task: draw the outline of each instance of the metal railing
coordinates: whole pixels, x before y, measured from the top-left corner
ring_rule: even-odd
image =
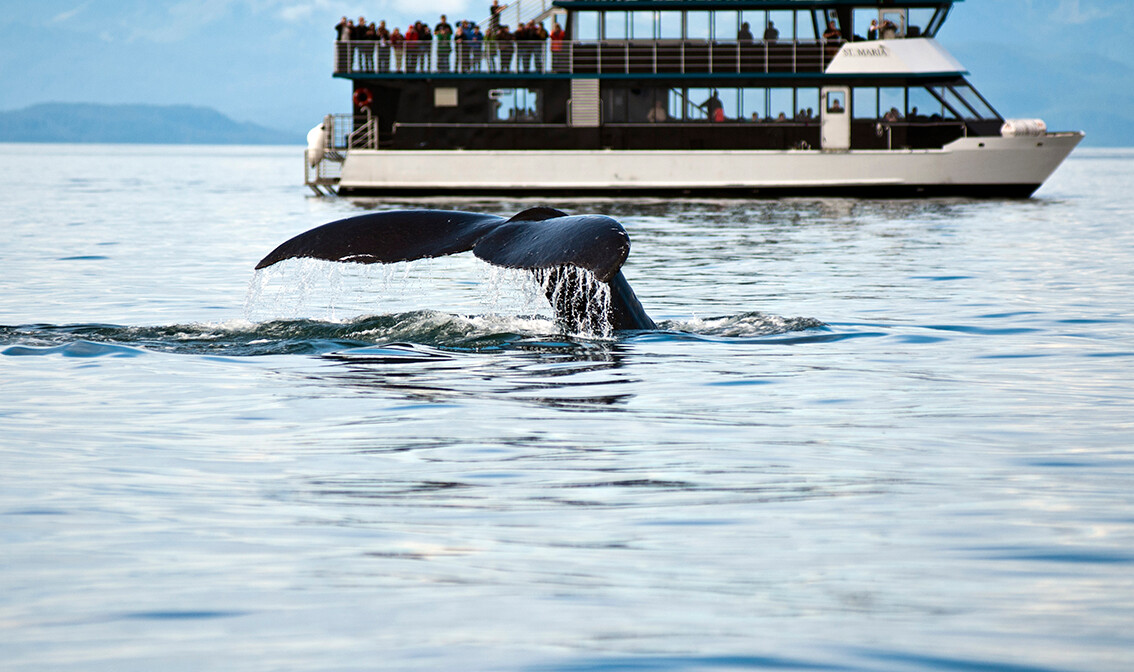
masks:
[[[482,75],[486,73],[645,74],[741,74],[823,72],[844,43],[813,40],[754,41],[750,42],[693,40],[528,41],[494,40],[453,42],[432,40],[401,44],[397,47],[373,41],[335,41],[335,74],[459,74]]]
[[[320,196],[324,190],[331,193],[341,177],[341,170],[346,151],[352,149],[378,149],[380,145],[378,120],[367,108],[357,114],[330,114],[325,116],[322,125],[322,149],[317,154],[314,148],[308,146],[304,160],[304,182]]]

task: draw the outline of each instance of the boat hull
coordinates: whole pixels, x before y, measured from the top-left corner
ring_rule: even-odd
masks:
[[[350,150],[345,157],[339,183],[340,195],[518,193],[537,194],[684,194],[747,196],[772,196],[798,194],[825,194],[886,197],[948,195],[1003,197],[1028,197],[1055,171],[1084,135],[1078,131],[1037,136],[960,138],[940,149],[924,150],[775,151],[755,150]]]

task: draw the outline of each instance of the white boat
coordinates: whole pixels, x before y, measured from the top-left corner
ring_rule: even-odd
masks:
[[[1084,136],[1080,131],[1049,132],[1041,119],[1005,119],[967,82],[965,68],[934,38],[953,6],[953,0],[558,0],[515,4],[477,29],[493,37],[477,40],[473,29],[459,36],[404,43],[398,48],[379,38],[336,41],[335,76],[353,81],[351,114],[327,116],[309,137],[307,183],[316,190],[334,190],[343,195],[456,193],[533,194],[704,194],[769,196],[803,193],[879,196],[954,195],[1028,197],[1048,178]],[[554,39],[532,29],[516,34],[509,20],[534,26],[552,24]]]

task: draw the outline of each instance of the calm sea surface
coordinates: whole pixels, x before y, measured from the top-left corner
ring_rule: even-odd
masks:
[[[576,200],[552,204],[573,213],[604,212],[623,221],[635,246],[624,271],[661,331],[606,339],[559,334],[524,276],[495,272],[469,255],[386,267],[289,262],[254,275],[253,264],[284,239],[324,222],[373,209],[435,207],[512,214],[540,200],[356,201],[308,197],[302,186],[301,148],[2,145],[0,234],[0,666],[5,670],[671,670],[1126,671],[1134,663],[1134,150],[1078,150],[1032,200]]]

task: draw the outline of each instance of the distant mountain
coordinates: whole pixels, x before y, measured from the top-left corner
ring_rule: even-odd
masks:
[[[129,143],[164,144],[302,144],[305,140],[298,135],[244,122],[237,122],[210,108],[181,105],[165,106],[137,104],[110,105],[86,103],[45,103],[11,111],[0,111],[0,142]]]

